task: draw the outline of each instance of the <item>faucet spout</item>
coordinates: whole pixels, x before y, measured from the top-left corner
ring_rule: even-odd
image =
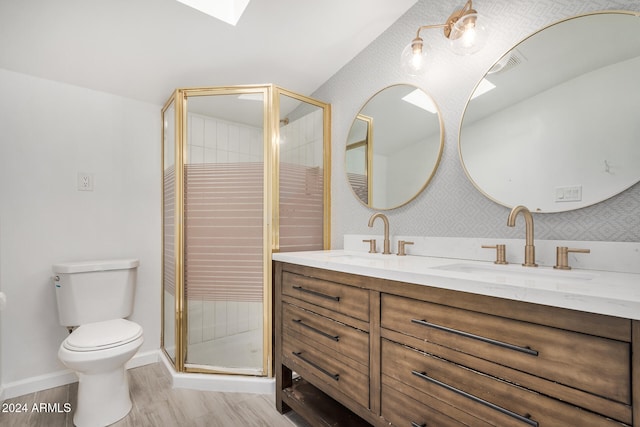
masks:
[[[523,266],[532,267],[537,267],[535,260],[534,231],[534,224],[533,217],[529,209],[522,205],[518,205],[513,208],[510,213],[507,220],[507,226],[511,227],[515,226],[516,217],[520,214],[524,217],[525,223],[526,242],[525,245],[525,257]]]
[[[383,254],[391,254],[390,248],[389,229],[389,221],[385,214],[379,213],[374,213],[370,218],[368,224],[369,227],[373,227],[374,222],[377,218],[381,218],[384,224],[384,247]]]

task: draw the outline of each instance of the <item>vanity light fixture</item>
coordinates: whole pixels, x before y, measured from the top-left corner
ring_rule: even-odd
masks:
[[[488,31],[484,23],[484,18],[473,9],[472,0],[468,0],[462,9],[454,11],[449,17],[445,23],[441,24],[427,25],[419,27],[417,31],[416,36],[412,41],[403,51],[401,57],[401,65],[404,71],[411,75],[415,76],[419,74],[424,70],[427,58],[425,44],[420,35],[421,30],[436,28],[442,28],[445,36],[449,41],[451,49],[456,53],[462,55],[467,55],[475,53],[482,48],[485,43],[488,36]]]

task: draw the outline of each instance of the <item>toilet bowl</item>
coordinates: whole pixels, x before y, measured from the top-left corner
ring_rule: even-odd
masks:
[[[132,408],[125,365],[135,354],[143,343],[142,328],[137,324],[125,319],[115,319],[106,321],[84,324],[75,329],[64,341],[59,348],[58,357],[65,366],[77,373],[79,379],[78,400],[73,420],[77,427],[99,427],[109,425],[125,417]]]

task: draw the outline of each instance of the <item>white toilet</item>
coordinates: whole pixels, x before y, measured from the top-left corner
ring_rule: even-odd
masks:
[[[105,426],[114,423],[128,414],[132,406],[125,365],[135,354],[143,343],[143,331],[140,325],[125,319],[132,313],[135,291],[137,266],[140,262],[136,259],[72,262],[53,265],[55,290],[60,323],[73,330],[60,346],[58,357],[66,367],[76,372],[79,379],[77,404],[73,420],[77,427]]]

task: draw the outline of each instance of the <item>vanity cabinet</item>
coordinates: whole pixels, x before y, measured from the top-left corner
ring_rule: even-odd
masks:
[[[327,280],[322,276],[307,274],[300,270],[286,271],[277,266],[278,284],[275,292],[276,352],[275,356],[278,408],[282,411],[288,404],[309,419],[316,408],[307,408],[308,401],[328,402],[328,413],[319,418],[341,418],[347,420],[348,425],[366,424],[359,418],[370,413],[370,297],[370,290],[359,286]],[[349,408],[340,407],[340,411],[334,410],[331,399],[341,402]],[[305,380],[298,379],[295,385],[292,379],[293,370]],[[311,413],[306,413],[306,409],[311,409]],[[361,416],[356,418],[354,411]]]
[[[315,425],[354,425],[354,419],[378,426],[604,426],[640,426],[640,375],[636,367],[640,363],[639,322],[626,319],[474,294],[428,286],[405,283],[279,262],[274,262],[274,292],[276,400],[280,412],[292,408]],[[291,379],[293,370],[301,377],[296,380]]]

